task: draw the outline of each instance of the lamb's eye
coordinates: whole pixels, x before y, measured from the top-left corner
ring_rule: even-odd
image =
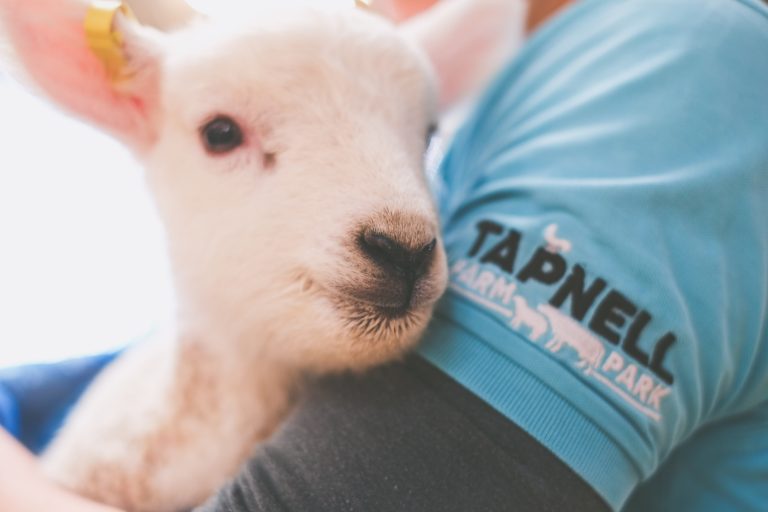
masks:
[[[218,116],[205,124],[201,129],[201,133],[204,145],[209,152],[218,154],[228,152],[236,148],[242,144],[243,140],[242,131],[236,122],[227,116]]]

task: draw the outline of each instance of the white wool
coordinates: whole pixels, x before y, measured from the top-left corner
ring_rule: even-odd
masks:
[[[446,283],[446,264],[435,212],[423,172],[428,128],[436,121],[438,98],[430,59],[395,27],[368,13],[350,9],[266,9],[244,20],[198,20],[173,34],[153,33],[120,20],[132,79],[120,85],[114,96],[70,21],[59,33],[54,16],[83,11],[80,0],[0,0],[0,16],[32,77],[53,99],[123,140],[137,153],[165,228],[177,300],[176,316],[161,337],[130,350],[96,380],[42,459],[47,473],[64,485],[91,498],[131,510],[158,512],[185,509],[201,502],[234,473],[258,442],[264,440],[285,416],[304,375],[364,369],[399,357],[417,342]],[[438,240],[431,262],[408,296],[408,309],[395,316],[386,312],[379,296],[398,284],[360,245],[364,232],[385,235],[412,251]],[[202,142],[200,128],[219,114],[233,118],[243,130],[245,144],[226,154],[208,154]],[[33,13],[57,7],[40,25]]]
[[[427,59],[389,24],[371,15],[353,11],[274,12],[246,21],[201,21],[174,34],[133,41],[143,33],[124,24],[137,78],[124,86],[127,93],[141,88],[135,84],[161,77],[150,120],[154,137],[137,152],[165,227],[178,304],[174,322],[162,339],[134,348],[96,380],[44,457],[46,472],[64,485],[101,501],[134,510],[175,510],[201,502],[238,468],[257,442],[268,436],[287,411],[301,375],[367,367],[398,357],[417,340],[445,283],[445,261],[440,245],[428,274],[418,282],[411,309],[405,316],[390,321],[356,298],[382,283],[376,266],[355,244],[363,229],[374,227],[403,241],[422,236],[421,246],[438,235],[438,223],[422,170],[427,131],[436,118],[434,86]],[[244,131],[245,144],[229,153],[211,156],[202,145],[199,129],[215,115],[230,115]],[[264,164],[267,153],[275,156],[270,165]]]

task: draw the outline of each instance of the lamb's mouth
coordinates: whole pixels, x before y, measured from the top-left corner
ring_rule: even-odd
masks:
[[[409,297],[407,303],[401,304],[391,304],[376,300],[372,297],[363,297],[351,294],[345,289],[336,288],[332,290],[324,289],[324,295],[331,303],[350,330],[358,335],[367,339],[390,339],[407,337],[414,329],[423,325],[428,317],[429,308],[424,305],[418,305]]]
[[[380,337],[384,335],[402,335],[413,328],[425,322],[429,308],[423,304],[419,304],[410,294],[405,301],[387,303],[379,299],[375,293],[362,293],[357,289],[346,286],[325,286],[305,274],[303,278],[302,289],[306,292],[311,292],[328,301],[339,314],[351,330],[356,331],[366,336]]]

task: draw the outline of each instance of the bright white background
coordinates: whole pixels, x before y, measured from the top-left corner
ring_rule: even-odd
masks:
[[[44,102],[30,95],[0,72],[0,367],[26,362],[52,360],[101,351],[127,343],[151,330],[163,316],[170,302],[168,280],[163,255],[162,234],[144,186],[141,172],[128,154],[116,143],[92,129],[69,118]]]

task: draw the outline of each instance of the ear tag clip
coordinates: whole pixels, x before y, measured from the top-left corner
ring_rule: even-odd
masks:
[[[119,14],[131,19],[136,19],[129,7],[118,0],[95,0],[89,5],[84,22],[84,28],[88,45],[104,65],[110,78],[115,82],[125,78],[124,70],[126,63],[123,51],[123,36],[114,26],[115,18]]]

